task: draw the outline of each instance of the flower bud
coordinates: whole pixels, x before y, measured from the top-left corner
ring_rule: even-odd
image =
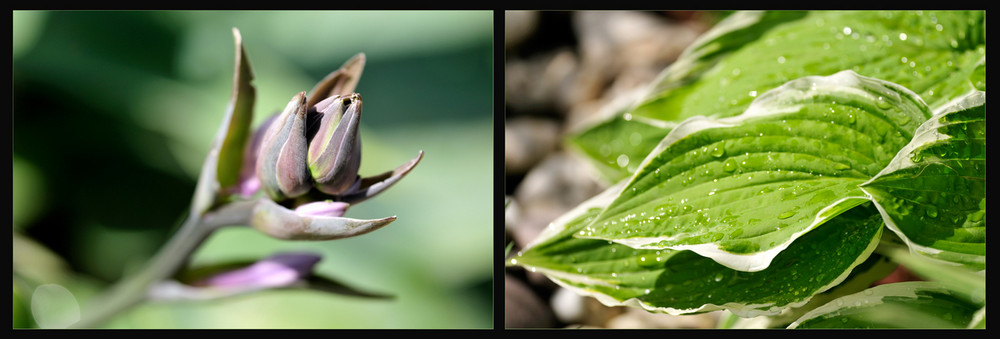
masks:
[[[308,159],[309,170],[318,190],[327,194],[336,195],[346,192],[358,183],[358,171],[360,167],[361,155],[361,146],[359,130],[362,103],[360,95],[356,93],[342,96],[333,96],[322,101],[316,105],[317,114],[322,115],[319,123],[319,127],[309,144]]]
[[[307,143],[306,136],[306,114],[307,110],[305,92],[300,92],[289,103],[277,119],[268,128],[261,143],[257,161],[257,173],[261,186],[273,200],[282,200],[286,198],[293,198],[304,194],[312,188],[306,164]]]
[[[201,281],[196,285],[250,289],[286,286],[311,274],[313,267],[321,260],[320,256],[310,253],[280,253],[255,263],[247,267],[218,274]]]
[[[304,204],[295,208],[296,213],[303,216],[326,217],[340,217],[344,215],[350,204],[343,202],[339,202],[327,200],[328,201],[318,201]]]

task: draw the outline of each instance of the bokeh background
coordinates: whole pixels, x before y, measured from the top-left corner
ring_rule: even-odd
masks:
[[[392,169],[424,151],[426,156],[412,172],[391,189],[349,210],[347,217],[374,218],[397,215],[398,219],[384,229],[358,237],[324,242],[292,242],[273,239],[247,228],[226,228],[212,236],[192,258],[195,264],[258,259],[280,251],[307,250],[324,255],[316,271],[360,290],[395,295],[393,300],[375,300],[310,291],[271,291],[206,303],[144,304],[110,321],[109,328],[493,328],[493,15],[491,11],[400,12],[246,11],[13,11],[12,99],[14,327],[33,327],[30,298],[39,284],[59,284],[82,303],[113,281],[143,264],[167,239],[189,205],[200,168],[225,111],[231,93],[234,56],[233,27],[240,29],[256,78],[255,125],[284,107],[295,93],[307,90],[357,52],[366,52],[367,63],[357,90],[364,98],[362,176]]]

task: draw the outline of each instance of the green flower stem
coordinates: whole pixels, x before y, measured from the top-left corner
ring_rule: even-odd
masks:
[[[80,321],[70,326],[74,328],[90,328],[97,327],[118,314],[147,300],[149,287],[174,275],[186,264],[193,253],[214,231],[224,226],[246,225],[255,201],[236,202],[224,205],[213,211],[200,216],[189,216],[175,234],[160,250],[141,271],[125,278],[92,301],[91,307],[82,312]]]

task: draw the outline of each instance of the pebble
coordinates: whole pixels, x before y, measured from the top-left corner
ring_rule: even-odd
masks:
[[[535,328],[552,327],[556,325],[555,317],[552,312],[538,296],[527,286],[521,281],[505,274],[504,299],[504,324],[505,328]]]

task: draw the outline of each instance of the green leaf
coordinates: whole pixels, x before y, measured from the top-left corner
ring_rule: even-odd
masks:
[[[909,254],[907,250],[885,246],[880,246],[876,251],[889,256],[895,261],[906,267],[912,272],[926,280],[938,282],[943,286],[973,304],[985,306],[986,288],[985,271],[974,272],[964,267],[932,260],[922,256]]]
[[[853,268],[849,276],[841,283],[827,290],[812,296],[807,303],[801,306],[786,309],[776,315],[751,318],[742,318],[735,321],[731,328],[784,328],[808,312],[837,298],[863,291],[879,280],[884,278],[893,272],[899,265],[887,257],[873,253],[861,264]]]
[[[812,296],[844,281],[854,267],[862,263],[877,246],[882,227],[878,216],[870,206],[859,206],[804,236],[775,258],[774,265],[760,272],[745,272],[735,271],[689,251],[635,249],[608,241],[573,237],[601,210],[600,206],[622,186],[618,185],[551,224],[535,244],[519,253],[509,264],[523,266],[532,271],[543,273],[557,283],[581,294],[594,297],[606,305],[640,307],[649,311],[676,314],[687,314],[727,309],[742,317],[777,314],[784,308],[805,304]]]
[[[967,328],[979,308],[964,301],[939,284],[931,282],[903,282],[877,286],[859,293],[839,298],[808,313],[788,327],[790,328]]]
[[[635,118],[629,114],[623,115],[614,115],[611,119],[598,122],[599,126],[586,129],[579,134],[571,135],[567,138],[566,143],[575,150],[586,155],[584,159],[589,159],[602,177],[609,182],[616,182],[627,177],[637,169],[642,159],[649,154],[676,124],[647,118]]]
[[[887,167],[873,179],[863,185],[862,189],[873,198],[888,225],[913,251],[936,259],[960,264],[976,270],[985,270],[985,206],[985,92],[976,92],[945,108],[918,128],[912,141],[901,150]]]
[[[985,11],[820,11],[805,13],[794,11],[740,12],[732,15],[708,32],[667,69],[650,88],[649,93],[632,108],[622,111],[633,116],[675,122],[694,116],[728,117],[740,114],[756,96],[780,85],[789,80],[812,75],[828,75],[847,69],[863,75],[897,83],[918,93],[930,107],[936,108],[976,88],[985,89],[985,79],[972,74],[985,74],[985,67],[977,67],[985,57]],[[587,129],[576,133],[570,138],[581,139],[583,135],[603,136],[601,140],[589,141],[583,153],[587,156],[601,155],[599,147],[616,139],[626,140],[630,135],[614,135],[619,123],[609,122],[622,117],[611,117],[608,123],[591,124]],[[643,157],[650,150],[644,145],[625,145],[613,155],[625,155],[632,159]],[[667,131],[640,130],[642,140],[664,135]],[[608,158],[595,158],[596,162],[608,162]]]
[[[798,79],[761,95],[741,116],[719,119],[696,117],[679,124],[645,160],[619,196],[576,236],[617,242],[634,248],[690,250],[736,270],[753,272],[767,268],[772,259],[799,237],[841,213],[869,199],[857,186],[877,174],[910,139],[918,124],[930,116],[920,97],[897,85],[845,71],[828,77],[809,77]]]

